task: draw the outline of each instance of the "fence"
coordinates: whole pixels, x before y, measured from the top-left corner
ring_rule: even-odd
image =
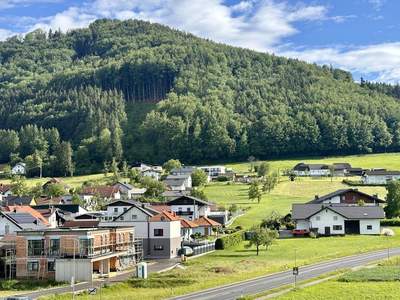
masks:
[[[193,246],[191,244],[190,247],[191,247],[193,251],[193,255],[197,255],[209,252],[215,250],[215,242],[211,242],[206,244]]]

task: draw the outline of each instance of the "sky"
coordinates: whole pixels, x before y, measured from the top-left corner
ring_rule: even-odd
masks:
[[[129,19],[134,18],[163,24],[219,42],[251,49],[299,59],[314,63],[332,65],[352,72],[354,79],[358,80],[362,77],[367,80],[394,83],[400,83],[400,21],[398,17],[400,10],[400,0],[246,0],[0,0],[0,41],[16,34],[23,34],[36,29],[60,29],[65,32],[72,29],[84,27],[99,18]]]

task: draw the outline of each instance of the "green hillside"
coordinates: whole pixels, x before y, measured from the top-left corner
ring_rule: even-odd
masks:
[[[7,162],[11,156],[14,161],[28,157],[34,162],[39,157],[43,160],[47,174],[66,174],[71,170],[67,153],[60,154],[59,142],[68,141],[72,145],[76,174],[100,171],[105,163],[112,160],[133,162],[139,160],[160,163],[170,158],[178,158],[187,163],[245,160],[250,154],[260,159],[295,156],[318,155],[339,155],[400,150],[400,104],[398,100],[367,86],[355,83],[348,72],[325,66],[321,67],[295,60],[215,43],[156,24],[140,21],[98,20],[85,29],[71,31],[67,33],[34,31],[23,38],[15,36],[0,44],[0,128],[7,129],[0,132],[0,162]]]

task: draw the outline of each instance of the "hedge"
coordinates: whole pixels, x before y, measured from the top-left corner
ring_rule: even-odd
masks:
[[[380,226],[400,226],[400,218],[397,218],[393,219],[387,219],[381,220],[380,224],[382,225]]]
[[[235,246],[239,244],[243,241],[244,238],[243,231],[239,231],[228,235],[224,236],[217,239],[215,243],[215,249],[218,250],[228,249],[229,248]]]

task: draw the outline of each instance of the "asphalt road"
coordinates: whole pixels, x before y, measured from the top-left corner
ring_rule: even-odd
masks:
[[[177,300],[234,300],[246,295],[253,295],[286,285],[294,283],[294,277],[291,270],[265,276],[250,280],[244,281],[237,283],[209,289],[177,297],[170,299]],[[299,274],[296,281],[300,281],[314,278],[326,273],[328,273],[339,269],[350,268],[366,265],[375,261],[384,259],[388,257],[388,250],[381,250],[379,251],[372,252],[351,256],[345,257],[311,265],[299,267]],[[400,255],[400,248],[392,248],[389,252],[390,257]]]

